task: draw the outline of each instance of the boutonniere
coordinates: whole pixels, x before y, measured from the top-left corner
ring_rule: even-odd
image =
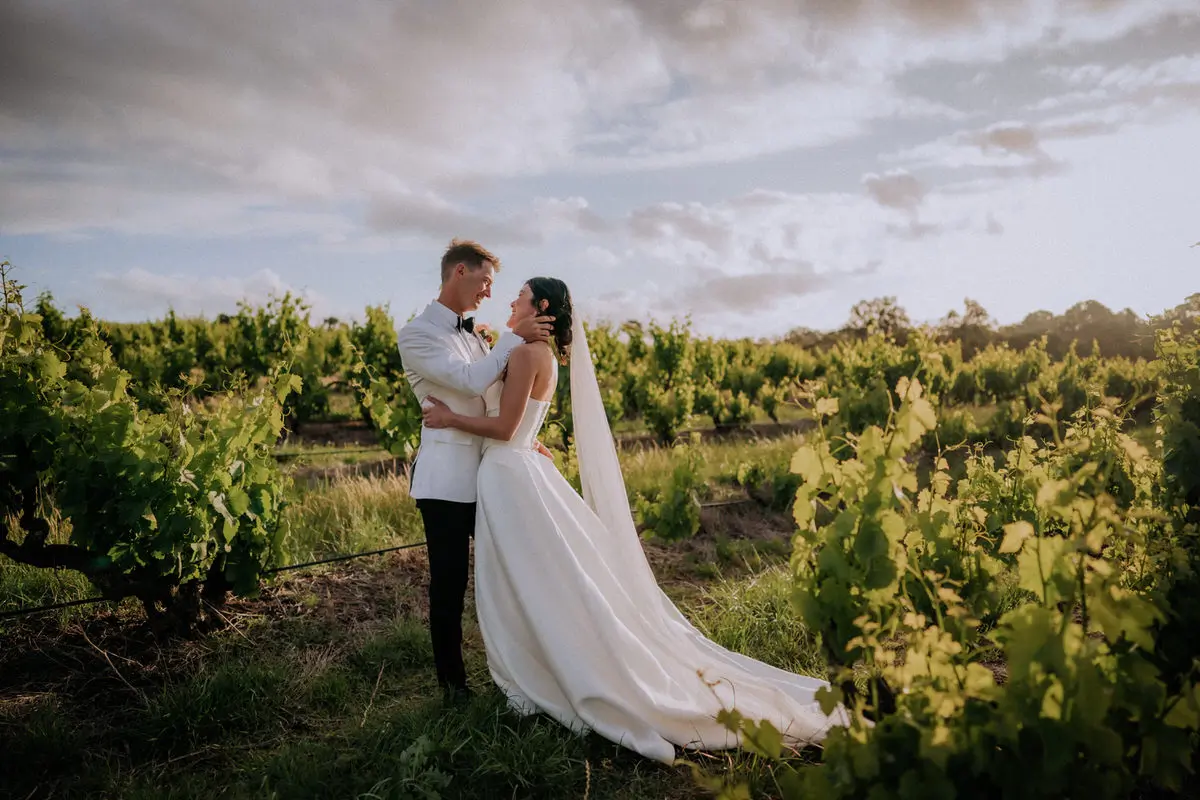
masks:
[[[490,325],[483,323],[475,325],[474,331],[483,341],[490,350],[493,347],[498,339],[497,335]]]

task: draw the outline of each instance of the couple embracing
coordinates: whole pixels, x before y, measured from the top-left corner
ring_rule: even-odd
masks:
[[[575,731],[593,731],[648,758],[671,764],[677,748],[710,750],[738,747],[740,738],[716,720],[720,710],[736,708],[745,718],[770,721],[791,745],[820,743],[830,726],[849,724],[843,711],[826,716],[814,697],[825,681],[793,674],[717,646],[690,624],[658,586],[637,535],[581,320],[565,284],[556,278],[530,278],[512,303],[508,329],[491,349],[466,315],[489,297],[499,259],[475,242],[454,240],[441,259],[441,294],[399,332],[399,346],[407,378],[425,413],[410,489],[424,520],[430,568],[430,627],[438,681],[450,698],[469,695],[461,650],[463,609],[472,536],[475,542],[475,601],[490,674],[517,714],[545,713]],[[582,497],[558,471],[537,438],[553,398],[560,366],[568,366]]]

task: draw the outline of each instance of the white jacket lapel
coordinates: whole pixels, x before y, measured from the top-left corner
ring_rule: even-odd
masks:
[[[452,349],[465,357],[472,362],[478,360],[478,355],[467,341],[465,336],[461,334],[453,328],[448,328],[439,322],[432,310],[432,303],[422,315],[427,325],[435,329],[439,337],[445,340]]]

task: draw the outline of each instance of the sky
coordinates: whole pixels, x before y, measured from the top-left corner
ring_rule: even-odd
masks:
[[[1149,315],[1174,306],[1200,284],[1200,117],[1200,0],[414,0],[264,1],[244,0],[4,0],[0,13],[0,257],[12,261],[30,296],[49,289],[59,305],[116,320],[156,319],[168,312],[212,315],[291,290],[311,303],[313,319],[361,317],[365,306],[387,304],[400,323],[437,295],[439,256],[453,236],[477,239],[502,259],[494,294],[477,315],[495,325],[527,277],[551,274],[569,283],[578,313],[593,321],[690,319],[695,332],[717,336],[775,337],[797,327],[836,329],[858,300],[894,295],[914,320],[935,321],[971,297],[1002,324],[1090,299]]]

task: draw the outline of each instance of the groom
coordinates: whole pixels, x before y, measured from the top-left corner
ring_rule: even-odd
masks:
[[[399,349],[408,382],[421,405],[432,395],[459,413],[476,416],[499,407],[500,379],[512,351],[519,343],[549,340],[553,317],[543,316],[523,318],[511,332],[505,332],[491,351],[467,313],[477,310],[484,299],[490,297],[494,275],[500,268],[500,260],[476,242],[454,239],[441,260],[441,288],[438,297],[398,332]],[[438,682],[449,701],[469,696],[462,653],[462,617],[469,572],[469,542],[475,529],[476,483],[483,439],[451,428],[423,429],[409,489],[424,521],[430,570],[429,598],[431,639]]]

